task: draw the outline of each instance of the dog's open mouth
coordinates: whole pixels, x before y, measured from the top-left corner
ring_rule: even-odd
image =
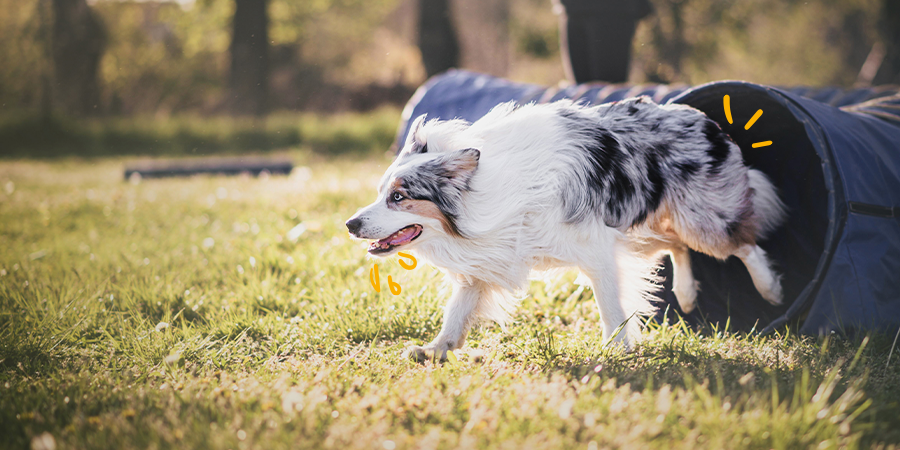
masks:
[[[422,231],[423,227],[417,224],[413,224],[399,230],[385,238],[371,243],[368,248],[368,252],[375,255],[387,253],[418,238]]]

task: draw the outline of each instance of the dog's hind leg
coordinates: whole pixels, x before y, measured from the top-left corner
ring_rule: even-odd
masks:
[[[690,257],[688,248],[682,244],[672,246],[669,252],[673,266],[673,273],[672,288],[675,295],[681,308],[684,313],[690,313],[695,308],[698,288],[698,284],[693,275],[691,265]]]
[[[755,287],[765,300],[774,305],[780,305],[782,302],[782,296],[781,277],[772,269],[772,265],[763,249],[756,245],[746,244],[739,247],[734,255],[741,259],[748,270]]]
[[[683,312],[688,314],[695,308],[698,286],[692,272],[689,251],[686,245],[678,241],[677,237],[666,239],[639,239],[633,240],[631,247],[636,253],[655,260],[666,254],[670,255],[673,268],[673,277],[672,281],[673,291]]]

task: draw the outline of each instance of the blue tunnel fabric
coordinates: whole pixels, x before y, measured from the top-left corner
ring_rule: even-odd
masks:
[[[900,321],[900,287],[895,274],[900,273],[900,232],[896,207],[900,196],[897,184],[900,180],[900,115],[900,98],[895,95],[858,105],[850,105],[840,109],[801,97],[792,92],[780,92],[772,90],[774,98],[782,97],[794,119],[804,124],[807,139],[821,159],[821,168],[828,198],[827,213],[824,217],[828,222],[824,249],[814,276],[785,314],[769,324],[769,329],[774,329],[791,319],[804,318],[800,331],[809,334],[823,334],[834,331],[849,332],[864,330],[894,331]],[[807,175],[790,179],[781,179],[778,184],[784,193],[807,183],[809,179]],[[816,235],[816,228],[796,228],[793,216],[790,223],[771,240],[783,239],[786,233],[806,232]],[[804,205],[814,204],[820,194],[810,191],[805,194]],[[694,101],[691,94],[677,100],[690,104]],[[694,92],[712,91],[716,89],[709,85]]]
[[[493,76],[458,70],[453,70],[429,79],[416,93],[406,106],[396,140],[401,143],[408,131],[409,118],[426,113],[433,118],[459,117],[471,121],[477,120],[497,104],[509,101],[525,104],[531,102],[544,103],[566,98],[590,104],[606,103],[640,95],[650,96],[656,103],[662,104],[690,89],[688,85],[648,85],[638,86],[595,83],[571,86],[559,89],[514,82]],[[818,88],[804,87],[794,87],[785,90],[800,96],[813,99],[819,102],[839,107],[875,100],[897,94],[897,86],[881,86],[848,90],[831,87]]]
[[[588,104],[606,103],[645,94],[658,103],[685,103],[704,112],[724,129],[741,148],[747,164],[766,173],[778,187],[789,210],[788,222],[761,244],[783,275],[785,306],[771,306],[756,291],[743,264],[735,257],[723,262],[692,251],[694,273],[701,286],[697,309],[684,317],[690,323],[729,323],[732,330],[771,330],[800,320],[800,331],[807,334],[869,330],[894,331],[900,324],[900,99],[894,86],[848,90],[804,87],[781,89],[740,82],[718,82],[696,87],[670,86],[575,85],[560,89],[511,82],[504,79],[462,71],[452,71],[432,79],[422,86],[405,107],[395,146],[402,145],[412,119],[426,113],[428,118],[477,120],[495,106],[508,101],[545,103],[565,98]],[[671,290],[669,262],[661,273],[667,279],[659,293],[661,320],[667,312],[680,311]],[[722,99],[729,94],[734,124],[726,122]],[[748,131],[743,126],[759,108],[765,112]],[[772,140],[771,146],[753,149],[751,143]]]
[[[897,121],[847,109],[841,110],[800,98],[801,105],[818,126],[834,156],[834,168],[842,189],[844,201],[834,219],[845,221],[828,271],[824,276],[818,293],[811,303],[802,331],[812,334],[820,334],[834,330],[855,329],[865,330],[874,329],[889,331],[900,324],[900,215],[896,214],[900,205],[900,128]],[[894,99],[881,105],[898,105],[900,101]]]

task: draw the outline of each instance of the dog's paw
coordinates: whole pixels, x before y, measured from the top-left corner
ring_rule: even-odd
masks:
[[[441,352],[431,347],[411,346],[405,349],[402,355],[405,359],[410,359],[418,363],[423,364],[427,361],[438,362],[443,362],[447,361],[447,355],[446,351]]]
[[[624,332],[622,332],[614,337],[614,338],[605,342],[604,346],[610,348],[617,348],[621,351],[628,353],[632,352],[635,348],[635,342],[636,340],[630,337]]]

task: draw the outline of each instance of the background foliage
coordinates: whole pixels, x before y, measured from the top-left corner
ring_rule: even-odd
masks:
[[[754,82],[787,85],[852,85],[878,36],[879,0],[826,0],[812,3],[796,0],[653,0],[655,13],[641,23],[635,39],[631,81],[701,83],[718,79],[743,79]],[[275,110],[313,110],[368,109],[382,102],[402,103],[425,76],[415,41],[414,0],[270,0],[272,55],[271,87]],[[109,45],[101,63],[102,109],[109,114],[167,115],[189,111],[209,114],[220,112],[227,74],[231,16],[234,8],[232,0],[198,0],[188,3],[99,0],[91,4],[100,14],[109,34]],[[23,2],[0,0],[0,108],[2,112],[38,111],[47,81],[46,34],[46,1]],[[508,0],[509,21],[493,24],[509,34],[509,63],[506,77],[548,85],[562,80],[556,19],[547,0]],[[459,6],[456,16],[463,21],[476,11]]]
[[[674,1],[654,0],[655,14],[643,23],[635,40],[637,65],[648,80],[675,81],[696,84],[722,79],[740,79],[764,84],[787,85],[853,85],[864,61],[878,38],[878,16],[881,2],[877,0],[828,0],[816,2],[793,0],[686,0]]]

